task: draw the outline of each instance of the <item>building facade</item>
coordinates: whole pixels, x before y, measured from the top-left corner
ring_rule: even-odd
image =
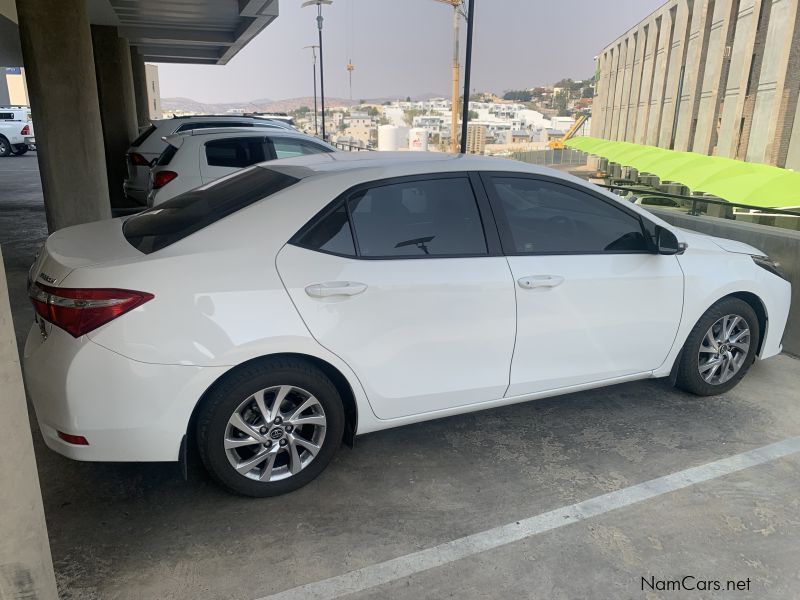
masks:
[[[800,23],[799,0],[670,0],[655,12],[604,48],[596,60],[598,77],[591,130],[592,136],[762,163],[800,170]]]
[[[468,124],[467,131],[467,138],[466,147],[467,153],[482,155],[485,153],[486,139],[486,126],[475,124]]]
[[[162,119],[162,111],[160,91],[158,65],[146,63],[145,65],[147,94],[148,98],[148,106],[151,120]]]

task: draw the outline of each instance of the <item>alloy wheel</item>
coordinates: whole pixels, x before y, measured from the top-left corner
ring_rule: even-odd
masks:
[[[319,401],[310,393],[296,386],[282,385],[262,389],[241,402],[231,415],[225,428],[224,447],[230,465],[240,474],[250,479],[263,482],[277,481],[291,477],[307,467],[318,454],[324,441],[327,424],[325,412]]]
[[[720,385],[730,380],[741,370],[747,357],[750,346],[751,337],[749,325],[743,317],[733,314],[729,314],[718,319],[707,331],[700,345],[698,361],[699,372],[704,381],[712,385]]]

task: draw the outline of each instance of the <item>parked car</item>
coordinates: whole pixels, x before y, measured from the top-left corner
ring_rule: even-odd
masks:
[[[314,137],[286,130],[253,126],[245,128],[230,128],[196,129],[165,137],[167,145],[150,172],[147,202],[148,206],[158,205],[180,194],[246,167],[265,161],[325,152],[338,151],[334,147]]]
[[[293,127],[285,122],[251,116],[235,115],[205,115],[201,116],[181,117],[153,121],[131,144],[126,155],[126,159],[128,171],[123,183],[123,189],[125,197],[144,205],[147,201],[149,173],[153,161],[158,158],[166,147],[166,143],[163,138],[170,135],[202,128],[235,127],[251,127],[255,125],[293,131]]]
[[[37,314],[24,350],[25,379],[46,445],[69,458],[92,461],[184,461],[197,453],[217,482],[242,495],[267,496],[289,492],[311,481],[328,465],[341,442],[357,435],[416,422],[639,379],[672,376],[679,387],[702,396],[723,394],[739,382],[755,359],[778,355],[790,305],[790,285],[778,265],[751,245],[676,229],[643,209],[566,173],[497,158],[424,153],[321,153],[249,167],[129,218],[102,221],[59,230],[50,236],[30,272],[30,296]]]
[[[683,205],[680,200],[658,195],[645,195],[637,194],[627,197],[626,199],[638,205],[645,206],[651,206],[661,208],[681,208]]]
[[[35,136],[29,106],[0,106],[0,158],[15,155],[23,155],[30,149],[35,147]]]

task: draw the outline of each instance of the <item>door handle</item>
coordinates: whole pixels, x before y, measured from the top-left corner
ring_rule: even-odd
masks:
[[[520,278],[518,281],[519,286],[526,289],[541,288],[552,288],[561,285],[564,281],[564,277],[556,275],[531,275]]]
[[[308,295],[315,298],[324,298],[338,296],[354,296],[364,292],[368,286],[363,283],[351,281],[335,281],[313,284],[306,287],[305,290]]]

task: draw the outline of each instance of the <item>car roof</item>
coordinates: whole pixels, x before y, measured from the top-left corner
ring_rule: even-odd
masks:
[[[268,135],[272,137],[300,139],[312,141],[328,148],[335,149],[334,147],[320,139],[298,131],[286,129],[255,125],[257,126],[237,127],[205,128],[189,130],[164,136],[162,139],[172,146],[179,147],[189,138],[199,138],[200,143],[205,138],[211,138],[224,139],[228,137],[252,137]]]
[[[387,152],[364,151],[360,152],[340,152],[328,154],[317,154],[283,159],[258,164],[262,167],[280,171],[300,179],[317,175],[361,172],[365,174],[376,171],[387,172],[396,171],[397,176],[444,172],[487,171],[509,171],[547,175],[557,175],[562,178],[572,179],[573,176],[535,165],[498,157],[466,154],[454,154],[435,152]]]

